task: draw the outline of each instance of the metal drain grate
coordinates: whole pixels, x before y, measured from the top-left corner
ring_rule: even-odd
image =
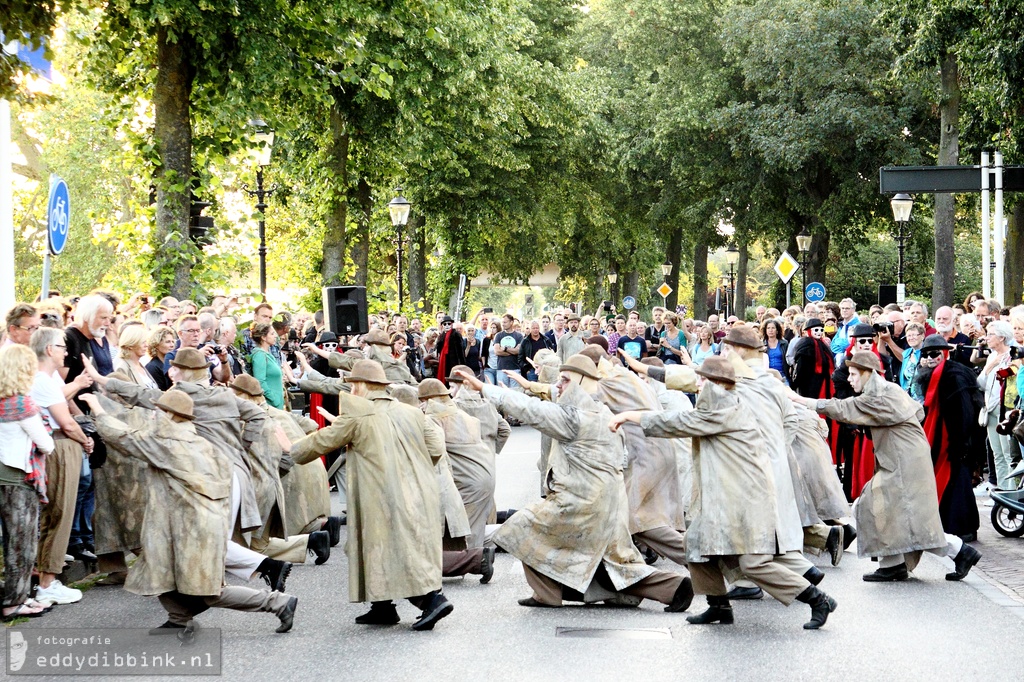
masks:
[[[601,638],[635,640],[649,639],[654,640],[672,640],[671,632],[667,629],[616,629],[594,628],[562,627],[557,627],[555,637],[588,638]]]

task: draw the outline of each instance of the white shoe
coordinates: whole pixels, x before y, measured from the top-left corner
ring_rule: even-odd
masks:
[[[58,580],[55,578],[48,588],[37,587],[35,599],[41,603],[48,604],[69,604],[77,602],[82,599],[83,594],[80,590],[66,587]]]

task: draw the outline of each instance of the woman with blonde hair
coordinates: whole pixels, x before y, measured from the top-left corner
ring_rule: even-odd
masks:
[[[156,380],[141,362],[142,358],[149,352],[149,342],[151,334],[142,323],[126,323],[121,329],[119,336],[119,348],[118,355],[113,362],[114,370],[124,373],[131,382],[148,388],[160,388]]]
[[[165,391],[171,388],[172,383],[164,370],[165,356],[175,348],[177,341],[177,337],[173,329],[165,325],[159,325],[150,330],[147,342],[147,353],[150,359],[145,368],[149,374],[155,381],[159,389]]]
[[[4,526],[3,549],[5,572],[2,619],[6,621],[21,617],[40,616],[48,607],[29,598],[32,569],[36,559],[37,543],[36,535],[40,503],[47,503],[44,457],[54,450],[54,442],[45,426],[39,409],[29,395],[38,367],[37,356],[28,346],[13,344],[0,349],[0,517]]]

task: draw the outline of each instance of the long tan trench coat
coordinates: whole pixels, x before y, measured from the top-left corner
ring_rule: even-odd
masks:
[[[273,537],[282,538],[286,536],[286,512],[284,491],[280,471],[282,452],[281,446],[276,434],[277,425],[273,419],[268,419],[259,437],[247,451],[249,467],[262,525],[253,535],[268,540]]]
[[[246,452],[259,437],[269,417],[259,406],[236,397],[231,390],[225,387],[211,387],[189,382],[179,382],[173,387],[186,393],[192,398],[196,417],[193,423],[198,434],[231,459],[239,479],[241,499],[239,518],[239,531],[246,532],[259,528],[262,524],[246,456]],[[105,389],[131,405],[155,409],[155,402],[163,395],[161,391],[114,379],[109,379]]]
[[[297,464],[303,464],[337,448],[351,444],[347,462],[348,488],[348,528],[346,550],[349,563],[349,598],[351,602],[383,601],[424,595],[441,587],[442,546],[438,539],[442,534],[439,494],[434,464],[444,452],[444,444],[426,425],[426,417],[417,409],[399,402],[380,390],[372,390],[366,398],[339,393],[339,417],[333,424],[292,444],[291,455]]]
[[[631,533],[638,533],[655,528],[666,526],[677,529],[685,529],[685,517],[675,452],[672,442],[656,438],[648,438],[638,424],[626,423],[619,429],[623,433],[627,457],[627,466],[624,472],[624,481],[630,512],[629,525]],[[594,397],[616,414],[630,410],[661,411],[661,404],[653,388],[627,369],[602,361],[599,371],[601,375]]]
[[[371,345],[370,350],[366,352],[366,357],[381,364],[389,381],[411,385],[417,384],[404,361],[393,358],[385,347],[377,345]],[[329,366],[333,369],[351,370],[353,364],[362,357],[354,354],[331,352],[328,359]]]
[[[285,516],[286,532],[288,536],[299,535],[319,530],[323,522],[330,514],[330,495],[326,469],[321,458],[317,458],[301,466],[296,464],[281,481],[284,491],[286,512]],[[267,411],[277,425],[281,427],[290,442],[295,442],[318,429],[317,423],[307,417],[298,417],[285,411],[267,405]]]
[[[680,495],[680,508],[684,513],[688,513],[693,495],[693,482],[692,440],[688,438],[678,438],[669,440],[675,453]],[[649,384],[658,396],[662,410],[669,411],[689,412],[693,410],[693,405],[683,392],[668,389],[663,382],[653,381]]]
[[[632,543],[628,528],[628,503],[625,496],[622,475],[623,446],[620,436],[609,431],[610,411],[587,395],[579,386],[572,384],[560,395],[558,403],[547,402],[516,392],[487,385],[483,392],[500,410],[547,434],[562,447],[552,448],[547,473],[549,493],[546,498],[528,505],[509,518],[493,536],[494,542],[537,572],[585,594],[599,566],[603,566],[616,590],[623,590],[653,573]]]
[[[461,411],[450,398],[434,398],[426,402],[425,415],[443,429],[445,447],[453,478],[462,500],[471,530],[466,546],[471,549],[483,546],[486,525],[496,514],[494,498],[495,480],[495,453],[481,440],[479,420]]]
[[[691,521],[686,533],[687,559],[693,562],[706,562],[711,557],[751,554],[777,554],[778,521],[773,468],[754,414],[735,392],[708,381],[701,390],[694,410],[682,412],[648,412],[642,416],[641,425],[648,436],[663,438],[692,437],[694,493],[690,508]]]
[[[463,384],[453,399],[459,409],[480,422],[480,432],[482,441],[488,445],[495,454],[500,453],[511,434],[511,429],[508,423],[498,412],[490,402],[484,399],[480,393]]]
[[[850,507],[839,479],[831,463],[831,452],[826,441],[829,431],[827,422],[807,407],[794,403],[794,409],[787,421],[786,427],[792,453],[798,466],[799,478],[796,482],[798,497],[807,501],[807,506],[801,506],[801,519],[804,526],[814,525],[824,520],[835,520],[850,516]]]
[[[142,554],[129,570],[124,588],[131,593],[150,596],[175,591],[190,595],[205,596],[219,595],[223,584],[226,548],[229,535],[232,464],[230,459],[198,434],[192,423],[176,423],[162,413],[149,423],[129,425],[108,414],[96,417],[97,429],[104,441],[148,463],[149,487],[142,532]]]
[[[133,551],[141,547],[141,535],[149,488],[148,467],[145,461],[128,452],[120,450],[117,443],[108,443],[107,459],[102,468],[93,470],[96,492],[96,505],[93,521],[96,553],[101,555],[109,553]],[[155,412],[141,408],[127,408],[117,405],[117,418],[135,428],[143,428],[155,419]]]
[[[923,408],[898,386],[874,373],[865,384],[863,394],[846,399],[817,400],[816,411],[844,423],[870,427],[875,453],[875,472],[854,506],[859,556],[879,557],[905,554],[908,568],[912,570],[919,561],[921,552],[945,547],[946,543],[938,510],[938,500],[930,447],[921,425],[924,414]]]

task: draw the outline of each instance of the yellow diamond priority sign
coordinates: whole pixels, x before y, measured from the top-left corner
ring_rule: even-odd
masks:
[[[663,282],[661,286],[656,290],[663,298],[667,298],[673,291],[673,290],[668,284]]]
[[[788,284],[800,267],[799,263],[786,251],[784,251],[774,266],[774,270],[784,284]]]

